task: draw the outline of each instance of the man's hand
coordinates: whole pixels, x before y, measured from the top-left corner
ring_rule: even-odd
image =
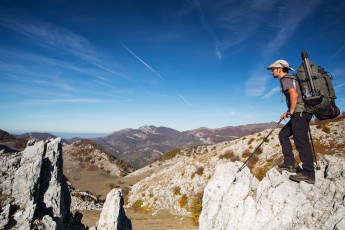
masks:
[[[284,112],[280,117],[280,119],[285,121],[286,118],[290,118],[291,117],[291,113],[287,111],[288,112]]]

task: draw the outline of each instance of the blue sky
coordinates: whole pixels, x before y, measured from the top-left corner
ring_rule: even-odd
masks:
[[[285,59],[296,69],[301,63],[300,52],[307,49],[311,60],[326,68],[334,77],[334,86],[338,97],[336,101],[342,112],[345,104],[345,1],[319,0],[308,1],[238,0],[229,1],[189,0],[164,1],[160,0],[92,1],[36,0],[32,1],[0,0],[0,128],[13,133],[34,132],[69,132],[108,133],[125,128],[135,128],[145,125],[166,126],[182,131],[202,127],[217,128],[234,125],[278,121],[281,113],[287,109],[282,101],[278,82],[265,67],[278,59]]]

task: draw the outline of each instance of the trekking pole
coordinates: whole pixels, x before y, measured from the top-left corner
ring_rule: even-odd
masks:
[[[239,172],[243,169],[245,168],[247,163],[250,159],[256,152],[267,139],[274,130],[276,128],[277,128],[280,123],[281,123],[282,119],[279,120],[279,121],[266,136],[263,140],[256,148],[253,152],[246,160],[241,167],[240,166],[237,172]]]
[[[316,163],[316,170],[320,170],[320,167],[317,162],[317,159],[315,150],[312,137],[310,127],[309,128],[309,135],[312,147],[313,154],[315,165]]]

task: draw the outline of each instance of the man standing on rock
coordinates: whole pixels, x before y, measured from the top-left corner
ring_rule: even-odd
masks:
[[[300,88],[296,77],[288,74],[289,69],[290,70],[294,71],[285,60],[278,60],[266,68],[272,71],[273,77],[280,80],[281,87],[286,99],[288,110],[281,115],[280,119],[291,118],[282,129],[279,134],[279,138],[284,158],[284,162],[277,167],[290,172],[295,172],[295,159],[292,150],[292,146],[289,137],[293,136],[296,147],[299,153],[299,157],[303,164],[303,169],[295,175],[290,175],[289,179],[297,182],[304,181],[313,184],[315,183],[315,174],[313,160],[313,155],[310,144],[308,135],[309,127],[309,123],[313,115],[305,112],[304,111],[304,105]]]

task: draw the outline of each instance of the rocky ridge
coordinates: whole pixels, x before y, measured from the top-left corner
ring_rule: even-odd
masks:
[[[151,175],[133,185],[128,198],[128,207],[134,206],[140,204],[143,209],[149,210],[154,213],[158,210],[165,209],[169,210],[172,214],[181,214],[193,217],[194,202],[195,198],[201,197],[205,188],[213,177],[217,166],[229,162],[244,161],[256,147],[261,143],[263,139],[271,130],[269,129],[262,132],[252,134],[233,141],[224,142],[213,145],[204,145],[192,148],[187,148],[178,150],[169,157],[153,163],[128,175],[127,177],[149,174]],[[316,123],[311,126],[315,148],[318,156],[319,161],[328,155],[332,155],[338,158],[338,162],[344,162],[345,150],[344,151],[345,135],[345,119],[340,119],[325,123]],[[258,181],[263,180],[274,171],[275,166],[282,161],[282,156],[278,138],[279,129],[276,129],[262,146],[258,152],[248,164],[252,177]],[[323,175],[320,170],[316,179],[321,181]],[[332,161],[328,167],[332,167]],[[220,196],[217,193],[213,196]],[[293,151],[297,156],[297,151]],[[284,180],[288,180],[285,175]],[[330,176],[327,181],[332,179]]]

